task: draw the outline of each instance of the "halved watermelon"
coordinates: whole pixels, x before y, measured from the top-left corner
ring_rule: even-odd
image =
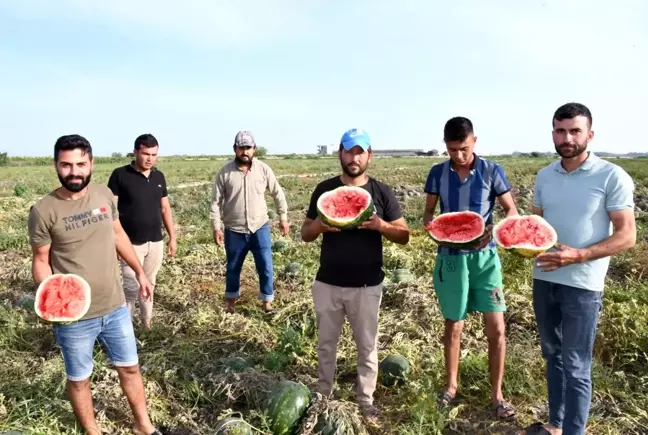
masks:
[[[486,228],[484,219],[480,214],[470,211],[461,211],[444,213],[438,216],[429,224],[425,228],[430,236],[438,245],[443,246],[460,249],[470,249],[479,245],[486,234]]]
[[[35,297],[35,304],[34,308],[37,315],[47,321],[54,322],[73,322],[78,320],[86,314],[90,306],[91,300],[91,290],[87,281],[78,275],[72,274],[53,274],[42,281],[37,290]]]
[[[333,190],[324,193],[318,198],[317,205],[318,214],[323,222],[332,227],[343,229],[353,229],[372,216],[375,210],[372,198],[369,192],[361,187],[349,186],[341,186]]]
[[[557,234],[554,228],[542,217],[538,215],[514,215],[503,219],[493,227],[493,237],[496,243],[503,248],[525,258],[533,258],[554,246],[557,242]]]

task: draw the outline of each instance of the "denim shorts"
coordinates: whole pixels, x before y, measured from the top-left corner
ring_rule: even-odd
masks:
[[[118,367],[126,367],[138,364],[138,356],[132,320],[126,305],[124,305],[114,311],[104,316],[76,322],[69,325],[54,325],[54,332],[57,342],[61,349],[65,365],[67,378],[72,381],[80,381],[89,378],[93,370],[93,350],[97,338],[103,346],[113,364]]]

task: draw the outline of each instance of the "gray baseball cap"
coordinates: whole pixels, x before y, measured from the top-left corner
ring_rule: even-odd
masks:
[[[248,146],[252,147],[256,146],[253,135],[250,131],[240,131],[236,134],[234,143],[235,147],[243,147]]]

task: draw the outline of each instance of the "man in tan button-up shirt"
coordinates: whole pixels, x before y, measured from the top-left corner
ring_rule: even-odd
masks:
[[[281,235],[287,235],[289,230],[285,195],[272,170],[266,163],[253,158],[256,146],[253,136],[247,131],[239,131],[236,136],[234,146],[235,158],[224,166],[217,174],[214,182],[210,214],[215,242],[220,246],[225,245],[227,263],[226,274],[226,289],[227,311],[234,312],[236,299],[240,296],[240,275],[243,263],[248,252],[252,251],[260,283],[260,297],[263,302],[263,309],[267,312],[272,311],[271,303],[274,299],[273,282],[273,267],[271,245],[271,236],[264,190],[268,189],[273,198],[280,220]]]

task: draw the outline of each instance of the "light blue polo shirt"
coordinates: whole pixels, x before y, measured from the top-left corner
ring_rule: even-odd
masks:
[[[634,182],[627,172],[617,165],[598,157],[590,151],[587,160],[577,169],[569,173],[563,168],[559,160],[538,171],[535,183],[533,205],[543,209],[543,216],[556,230],[559,243],[575,248],[583,248],[597,243],[610,236],[613,228],[608,212],[634,208]],[[533,278],[594,291],[603,291],[605,280],[611,257],[605,257],[593,261],[573,264],[548,272],[543,272],[534,261]]]

